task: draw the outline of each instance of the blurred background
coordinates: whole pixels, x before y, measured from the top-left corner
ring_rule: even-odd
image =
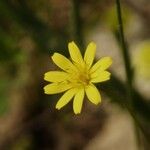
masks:
[[[118,28],[115,1],[108,0],[30,0],[0,0],[0,150],[95,150],[150,150],[150,52],[150,0],[122,0],[122,9],[125,35],[128,45],[133,71],[133,102],[128,102],[125,81],[125,71],[118,33]],[[74,40],[84,53],[87,44],[93,40],[97,45],[97,57],[98,59],[104,56],[111,56],[113,59],[113,64],[111,68],[112,76],[111,80],[97,85],[100,90],[102,97],[102,105],[94,106],[85,99],[83,109],[81,115],[74,115],[72,109],[72,102],[60,111],[55,110],[55,105],[61,94],[57,95],[45,95],[42,88],[48,83],[43,80],[44,73],[50,70],[55,70],[55,66],[52,62],[50,57],[54,52],[58,52],[68,57],[67,43]],[[128,103],[131,103],[132,110],[128,109]]]

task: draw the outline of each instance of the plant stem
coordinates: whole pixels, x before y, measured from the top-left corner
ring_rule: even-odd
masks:
[[[133,100],[132,99],[132,84],[133,74],[131,66],[130,56],[128,50],[127,44],[124,37],[125,37],[124,34],[123,23],[122,18],[122,14],[121,9],[120,0],[116,0],[117,13],[118,21],[119,28],[120,40],[122,48],[122,53],[124,61],[126,76],[127,86],[129,97],[129,101]]]
[[[139,133],[139,129],[144,133],[142,134],[146,133],[143,131],[143,128],[140,123],[138,119],[137,118],[132,106],[134,96],[133,98],[133,94],[132,85],[133,78],[133,74],[131,66],[130,56],[129,53],[126,41],[125,40],[123,25],[122,16],[120,1],[121,0],[116,0],[116,5],[118,21],[119,29],[120,39],[122,50],[122,54],[124,62],[125,70],[126,74],[126,78],[127,88],[128,99],[127,103],[125,102],[126,103],[126,107],[130,114],[133,118],[134,122],[135,130],[137,145],[137,146],[140,150],[140,145],[141,141]]]

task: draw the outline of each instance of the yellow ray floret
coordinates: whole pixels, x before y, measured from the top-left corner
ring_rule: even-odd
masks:
[[[93,83],[97,83],[109,80],[111,75],[110,72],[106,71],[112,63],[112,59],[109,57],[104,57],[92,66],[95,56],[96,48],[96,44],[93,42],[89,43],[89,44],[86,49],[84,57],[82,57],[81,53],[78,47],[74,42],[70,42],[68,45],[69,52],[70,54],[71,60],[62,55],[58,53],[54,53],[52,57],[53,62],[60,68],[64,71],[50,71],[44,74],[44,80],[51,82],[51,83],[45,86],[44,90],[46,94],[55,94],[60,93],[66,91],[62,97],[59,100],[56,105],[56,109],[60,109],[63,107],[73,99],[73,110],[75,114],[77,114],[81,113],[85,92],[89,101],[96,105],[100,103],[101,101],[101,96],[99,91]]]

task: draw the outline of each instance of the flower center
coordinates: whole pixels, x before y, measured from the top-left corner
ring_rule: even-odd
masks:
[[[84,85],[88,85],[90,80],[90,78],[88,74],[89,73],[81,73],[78,78],[80,83]]]
[[[76,71],[70,74],[71,75],[70,78],[69,82],[70,82],[75,86],[80,86],[78,87],[83,86],[87,86],[89,83],[91,79],[90,77],[89,70],[85,67],[87,66],[83,66],[79,64],[75,64],[77,69]]]

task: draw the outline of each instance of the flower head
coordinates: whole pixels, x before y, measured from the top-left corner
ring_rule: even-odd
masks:
[[[44,79],[47,81],[52,82],[44,87],[45,94],[53,94],[60,93],[66,91],[62,97],[59,100],[56,105],[56,109],[60,109],[68,103],[74,96],[73,103],[73,109],[75,114],[79,114],[81,112],[84,96],[86,92],[87,97],[92,103],[98,105],[101,101],[101,97],[99,92],[94,83],[102,82],[110,79],[110,73],[106,70],[112,63],[112,59],[109,57],[104,57],[92,66],[95,55],[96,49],[96,45],[93,41],[88,45],[83,58],[78,47],[77,46],[74,42],[70,42],[68,45],[69,52],[70,54],[71,60],[58,53],[54,53],[52,57],[53,62],[60,68],[63,70],[61,71],[50,71],[46,73],[45,74]]]

